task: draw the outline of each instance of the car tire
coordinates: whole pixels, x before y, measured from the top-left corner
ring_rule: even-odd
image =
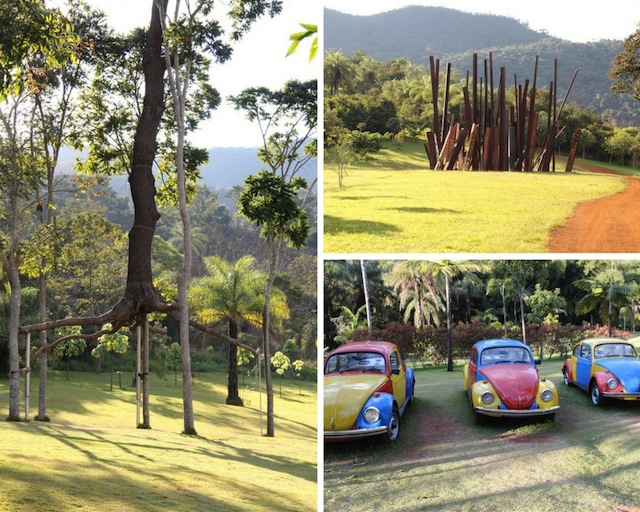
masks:
[[[488,422],[487,416],[484,415],[480,413],[474,409],[473,412],[474,417],[474,421],[476,425],[484,425]]]
[[[399,413],[398,408],[394,406],[391,417],[388,427],[387,434],[387,441],[392,442],[396,440],[399,434],[400,426],[400,417]]]
[[[606,402],[606,398],[602,395],[595,381],[592,381],[589,390],[589,394],[592,402],[594,406],[600,407],[604,406]]]
[[[566,367],[563,370],[563,378],[564,384],[568,386],[570,385],[569,377],[569,373]]]
[[[411,394],[409,399],[408,404],[409,405],[413,404],[415,396],[415,380],[414,378],[411,389]]]

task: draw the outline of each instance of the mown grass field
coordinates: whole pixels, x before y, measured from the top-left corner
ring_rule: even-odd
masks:
[[[631,512],[640,510],[640,402],[614,403],[605,408],[594,408],[586,393],[562,383],[561,360],[544,361],[539,369],[541,375],[551,379],[559,388],[561,408],[554,423],[529,423],[501,420],[490,421],[486,425],[476,426],[466,395],[462,388],[462,367],[458,365],[452,373],[441,367],[417,371],[416,400],[403,416],[400,436],[394,445],[371,441],[348,444],[325,445],[324,486],[325,510],[347,512],[381,510],[392,512],[409,510],[541,512],[563,510],[575,510]]]
[[[316,511],[317,505],[317,387],[315,382],[282,381],[282,397],[278,394],[279,380],[275,377],[275,439],[261,436],[260,403],[254,379],[248,379],[242,394],[246,407],[225,406],[226,376],[222,374],[199,374],[194,380],[194,401],[196,437],[183,435],[181,386],[175,387],[172,374],[163,380],[151,375],[151,430],[136,429],[135,388],[131,386],[131,374],[124,378],[127,388],[110,391],[108,374],[72,374],[69,381],[54,372],[49,381],[47,409],[52,422],[0,422],[0,511],[66,511],[70,510],[147,511]],[[0,379],[0,402],[8,406],[8,382]],[[32,418],[37,412],[37,383],[35,379],[31,400]],[[263,410],[267,399],[263,394]]]
[[[339,189],[337,172],[327,163],[324,172],[324,252],[332,253],[545,253],[551,229],[564,223],[579,203],[614,194],[624,189],[625,183],[622,177],[585,172],[579,160],[572,173],[565,173],[561,164],[557,165],[555,173],[466,172],[452,171],[430,171],[420,141],[407,141],[402,144],[390,143],[378,154],[348,168],[343,188]]]

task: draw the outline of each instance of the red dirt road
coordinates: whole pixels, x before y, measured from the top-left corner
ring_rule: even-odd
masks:
[[[640,253],[640,178],[628,177],[626,189],[617,194],[597,200],[584,203],[577,207],[572,215],[564,225],[553,230],[548,247],[548,252],[559,253]],[[592,166],[587,170],[597,172],[609,172],[608,170]]]

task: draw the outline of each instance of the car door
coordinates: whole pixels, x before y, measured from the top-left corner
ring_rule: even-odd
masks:
[[[389,355],[390,375],[394,395],[399,406],[402,406],[406,398],[406,371],[399,353],[395,348]]]
[[[478,349],[474,346],[471,351],[470,359],[468,365],[468,388],[470,389],[477,379],[478,354]]]
[[[581,344],[576,355],[576,384],[580,387],[585,389],[588,387],[591,375],[591,357],[592,353],[591,346],[587,344]]]

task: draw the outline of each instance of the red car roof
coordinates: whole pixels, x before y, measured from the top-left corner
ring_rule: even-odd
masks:
[[[337,353],[372,350],[387,354],[397,347],[394,343],[383,341],[375,341],[370,341],[353,342],[344,344],[331,351],[329,355]]]

